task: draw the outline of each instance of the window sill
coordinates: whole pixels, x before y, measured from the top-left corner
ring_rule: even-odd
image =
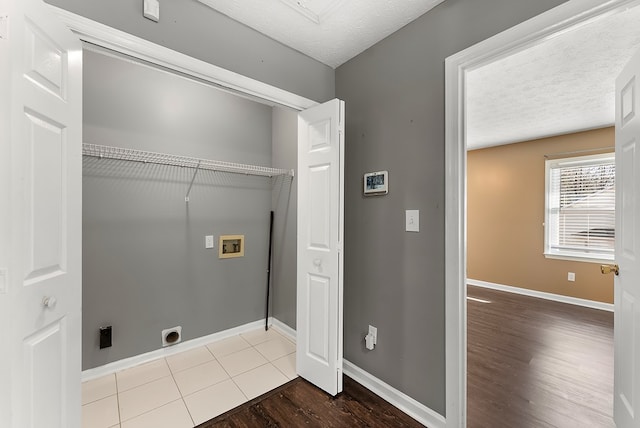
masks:
[[[596,257],[576,256],[560,254],[549,254],[545,253],[544,256],[549,259],[553,259],[569,261],[585,262],[589,263],[606,264],[612,263],[614,261],[614,257],[608,258]]]

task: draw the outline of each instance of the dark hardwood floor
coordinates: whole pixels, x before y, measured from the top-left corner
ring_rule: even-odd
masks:
[[[491,303],[468,299],[468,428],[613,428],[612,412],[613,388],[613,313],[470,286],[467,296]],[[227,427],[240,428],[269,427],[414,427],[424,426],[345,376],[343,393],[334,398],[299,378],[197,427],[200,428]]]
[[[197,427],[202,428],[222,427],[245,428],[268,427],[371,427],[375,428],[392,427],[404,428],[423,427],[422,425],[345,375],[343,392],[334,398],[325,393],[301,378],[297,378],[282,386]]]
[[[542,428],[547,427],[572,428],[613,428],[613,313],[471,286],[468,286],[468,297],[492,302],[490,304],[468,299],[468,428],[492,427]]]

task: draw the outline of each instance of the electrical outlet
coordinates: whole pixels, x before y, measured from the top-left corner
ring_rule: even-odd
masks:
[[[100,345],[99,343],[100,350],[101,349],[113,346],[112,345],[112,326],[108,326],[104,327],[100,327],[99,332]]]
[[[212,235],[209,235],[205,236],[205,247],[206,249],[210,249],[214,248],[214,236]]]
[[[373,326],[369,325],[368,334],[364,337],[366,349],[370,350],[370,351],[374,349],[374,348],[377,343],[377,328]]]
[[[371,335],[373,339],[373,344],[376,345],[377,343],[377,328],[373,326],[369,325],[369,331],[368,329],[369,335]]]
[[[568,281],[573,282],[575,281],[575,273],[573,272],[568,272],[568,278],[567,276]]]

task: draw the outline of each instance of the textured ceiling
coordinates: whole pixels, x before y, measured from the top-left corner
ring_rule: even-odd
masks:
[[[274,39],[334,68],[342,64],[417,18],[440,3],[445,0],[197,0],[212,8]]]
[[[628,60],[640,47],[640,7],[636,7],[564,33],[540,44],[467,73],[467,145],[471,149],[528,140],[606,126],[614,125],[615,79]]]

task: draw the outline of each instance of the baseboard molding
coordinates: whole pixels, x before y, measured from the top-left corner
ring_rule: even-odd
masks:
[[[418,421],[431,428],[445,428],[445,418],[436,412],[425,406],[358,367],[344,358],[343,363],[343,373],[370,390],[391,404]],[[270,325],[295,343],[296,339],[296,330],[285,324],[275,318],[270,318]]]
[[[473,279],[467,279],[467,284],[487,288],[533,297],[544,299],[580,306],[601,310],[612,312],[614,311],[614,305],[611,304],[584,299],[560,295],[551,293],[543,292],[511,286],[499,284]]]
[[[159,349],[142,354],[115,361],[102,366],[82,371],[82,382],[86,381],[127,369],[135,366],[141,364],[200,347],[215,341],[220,340],[256,329],[265,326],[265,321],[263,319],[219,332],[182,342],[175,345]],[[276,320],[270,318],[270,322],[275,321],[285,327],[286,325]],[[282,330],[282,327],[275,326],[278,330]],[[284,335],[289,333],[283,331]]]
[[[82,382],[115,373],[145,363],[203,346],[212,342],[264,327],[265,321],[260,320],[198,338],[182,342],[172,346],[163,348],[109,363],[105,365],[82,371]],[[345,359],[343,363],[343,373],[350,377],[419,422],[431,428],[445,428],[446,424],[444,417],[405,394],[389,385]],[[296,341],[296,331],[276,318],[269,317],[268,325],[294,342]]]
[[[418,402],[412,398],[394,388],[345,359],[343,361],[343,373],[370,390],[391,404],[418,421],[431,428],[445,428],[445,418],[436,412]],[[270,324],[282,334],[286,336],[295,343],[297,331],[275,318],[270,318]]]
[[[446,420],[443,416],[389,385],[345,359],[343,362],[343,372],[350,377],[388,402],[419,422],[431,428],[445,428],[446,424]]]
[[[295,343],[297,335],[295,330],[286,324],[282,322],[276,318],[270,316],[269,320],[269,324],[290,340]]]

